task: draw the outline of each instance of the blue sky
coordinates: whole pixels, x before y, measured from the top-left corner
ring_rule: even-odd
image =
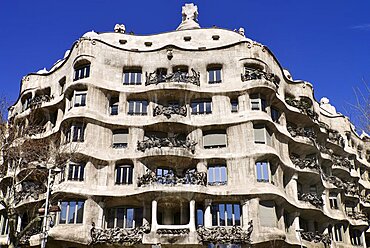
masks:
[[[284,68],[289,69],[294,79],[302,79],[313,83],[317,100],[326,95],[340,112],[345,112],[349,102],[354,102],[353,87],[363,87],[362,79],[370,81],[370,1],[327,0],[295,1],[291,0],[237,1],[205,0],[201,1],[193,1],[199,8],[199,22],[202,27],[209,27],[213,25],[229,29],[245,28],[247,37],[262,43],[270,48]],[[181,20],[181,6],[189,1],[162,0],[150,1],[125,1],[83,0],[43,1],[0,0],[0,95],[7,95],[11,101],[15,100],[19,92],[19,86],[22,76],[45,67],[49,69],[55,61],[63,57],[65,51],[80,37],[86,32],[92,30],[99,32],[113,31],[115,23],[122,23],[126,25],[126,30],[141,34],[159,33],[176,29]]]

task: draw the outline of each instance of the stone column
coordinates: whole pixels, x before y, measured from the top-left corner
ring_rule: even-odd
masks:
[[[290,189],[293,194],[294,200],[295,198],[297,202],[298,200],[298,175],[299,174],[295,173],[294,174],[292,177],[290,182],[289,183]]]
[[[190,232],[195,232],[196,230],[196,219],[195,210],[196,212],[195,205],[195,201],[194,199],[190,201],[189,206],[189,212],[190,210],[189,217],[189,224]]]
[[[157,228],[157,202],[156,200],[152,200],[152,213],[151,218],[152,216],[151,220],[152,220],[151,226],[151,230],[152,232],[156,232]]]
[[[204,215],[204,226],[207,227],[211,227],[212,225],[212,219],[211,208],[212,200],[208,199],[206,199],[204,203],[205,208]]]
[[[242,213],[241,224],[243,229],[247,230],[249,226],[248,223],[250,221],[249,218],[249,200],[243,200],[239,203],[241,203],[241,215]]]
[[[294,212],[292,215],[294,219],[293,223],[292,224],[293,230],[291,231],[295,232],[297,240],[300,241],[301,239],[300,231],[299,233],[297,230],[300,230],[300,226],[299,219],[300,213],[298,212]]]

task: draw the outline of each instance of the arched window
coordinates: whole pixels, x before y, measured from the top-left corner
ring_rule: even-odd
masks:
[[[90,76],[90,67],[91,63],[90,62],[86,60],[84,60],[77,62],[74,66],[74,77],[73,81],[76,81],[80,79],[87,78]]]

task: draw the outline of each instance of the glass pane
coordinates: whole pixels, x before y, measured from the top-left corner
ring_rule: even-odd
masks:
[[[141,113],[141,102],[139,101],[135,101],[135,108],[134,113],[137,114]]]
[[[126,228],[133,228],[134,213],[134,209],[130,208],[127,209],[126,222]]]
[[[79,166],[77,165],[72,166],[74,167],[74,171],[73,180],[78,180],[79,176],[78,178],[79,168]]]
[[[266,100],[265,99],[261,99],[261,103],[262,107],[261,109],[262,111],[266,111]]]
[[[74,165],[70,164],[69,168],[68,169],[68,180],[72,180],[73,172]]]
[[[117,216],[116,214],[117,222],[116,227],[118,227],[123,228],[124,226],[124,215],[125,209],[123,208],[117,208]]]
[[[206,102],[206,112],[207,114],[212,112],[212,102]]]
[[[225,204],[219,204],[219,210],[220,226],[225,226],[226,222],[225,224]]]
[[[141,79],[142,73],[137,73],[137,79],[136,84],[141,84]]]
[[[199,113],[202,114],[204,113],[204,111],[205,105],[204,107],[205,103],[206,102],[200,102],[199,105]]]
[[[60,206],[61,208],[59,223],[61,224],[65,224],[66,222],[66,216],[67,212],[68,202],[61,202]]]
[[[90,65],[88,65],[87,67],[86,65],[85,72],[85,76],[86,78],[89,77],[90,73]]]
[[[218,226],[218,217],[219,205],[217,204],[215,204],[211,206],[212,218],[212,226]]]
[[[86,104],[86,94],[81,94],[81,103],[80,101],[81,105],[81,106],[85,106]]]
[[[215,182],[214,173],[214,167],[209,167],[208,170],[208,183],[212,183]]]
[[[232,204],[226,204],[227,220],[227,226],[231,226],[233,225],[232,214],[233,210],[232,212],[233,209]]]
[[[241,225],[240,220],[241,215],[240,210],[240,206],[239,204],[235,204],[233,205],[234,209],[234,213],[235,225],[239,226]]]
[[[198,104],[196,102],[192,102],[191,105],[192,110],[192,114],[196,114],[197,112],[197,108]]]
[[[74,224],[75,217],[76,203],[75,201],[71,201],[73,202],[69,202],[69,210],[68,219],[68,223]]]
[[[78,203],[77,210],[77,216],[76,223],[82,223],[83,221],[83,215],[84,207],[84,203],[83,201],[79,201]]]
[[[263,170],[263,177],[264,181],[268,182],[269,180],[269,167],[267,162],[263,162],[262,164]]]
[[[204,219],[203,214],[203,210],[201,209],[197,209],[197,226],[203,226],[204,224],[203,217]]]
[[[117,167],[116,172],[116,184],[120,184],[121,182],[121,172],[122,168],[121,167]]]
[[[256,163],[257,177],[257,181],[261,181],[263,179],[262,176],[262,168],[261,170],[262,164],[259,162]]]
[[[227,171],[225,166],[224,166],[220,168],[221,172],[221,180],[220,178],[221,182],[227,182]]]
[[[132,167],[130,167],[126,169],[129,171],[128,179],[128,182],[126,183],[131,184],[132,184],[133,171]]]
[[[141,208],[136,208],[138,209],[134,209],[134,213],[135,227],[137,227],[142,226],[143,216],[143,209]]]
[[[129,73],[124,73],[124,84],[129,84]]]
[[[209,70],[209,74],[208,72],[209,76],[209,82],[212,83],[215,81],[214,76],[214,71],[213,70]]]
[[[145,115],[147,114],[147,110],[148,102],[146,101],[142,101],[142,114]]]
[[[128,172],[127,174],[127,169],[128,168],[124,167],[122,169],[122,175],[123,173],[122,178],[122,183],[125,184],[126,184],[128,180],[127,181]]]
[[[217,82],[221,82],[221,70],[217,70],[215,71],[216,73],[216,80]]]
[[[84,179],[84,171],[85,165],[83,164],[81,165],[80,166],[80,178],[79,176],[80,181],[83,181]]]
[[[133,101],[129,101],[129,108],[128,112],[129,114],[133,114],[134,112],[134,106],[135,102]]]

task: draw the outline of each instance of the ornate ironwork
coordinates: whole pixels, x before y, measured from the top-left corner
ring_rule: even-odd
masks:
[[[118,228],[118,227],[110,229],[100,229],[96,228],[94,223],[92,223],[92,228],[90,232],[91,238],[92,239],[91,244],[98,244],[105,243],[114,244],[133,245],[138,244],[142,242],[143,235],[150,232],[150,228],[149,224],[145,224],[142,226],[131,229]]]
[[[34,227],[25,232],[25,234],[20,238],[19,243],[25,245],[29,245],[29,241],[31,236],[39,234],[42,232],[41,227]]]
[[[157,230],[157,234],[164,235],[185,235],[189,233],[190,232],[189,228],[170,229],[164,229],[162,228]]]
[[[350,169],[351,167],[351,163],[349,159],[348,158],[344,158],[344,157],[332,154],[332,161],[334,166],[344,167]]]
[[[22,200],[25,200],[31,197],[35,200],[38,200],[40,195],[46,192],[46,187],[41,182],[25,181],[21,183],[21,189],[15,196],[15,202],[18,203]]]
[[[360,220],[368,222],[366,221],[368,221],[368,217],[366,213],[355,211],[347,211],[346,213],[348,217],[349,217],[355,220]]]
[[[320,167],[317,162],[317,159],[312,157],[300,158],[297,156],[291,153],[290,158],[295,166],[300,168],[303,169],[307,168],[315,170],[319,170],[320,168]]]
[[[335,176],[329,176],[324,173],[322,173],[322,178],[329,183],[333,184],[336,187],[342,189],[344,189],[345,186],[342,180],[339,178]]]
[[[287,98],[285,100],[288,105],[298,108],[302,114],[304,114],[310,117],[312,120],[317,121],[318,119],[318,114],[312,110],[312,104],[306,100],[302,99],[296,100],[297,99]]]
[[[318,149],[319,147],[320,152],[327,154],[332,155],[333,151],[325,146],[320,144],[318,144]]]
[[[27,106],[32,109],[37,108],[41,106],[43,102],[49,102],[55,97],[48,95],[39,95],[41,96],[36,96],[32,99],[29,101],[29,105]]]
[[[361,201],[365,203],[369,203],[370,205],[370,194],[366,194],[368,195],[360,195],[360,197]]]
[[[150,136],[146,139],[142,141],[138,141],[137,146],[138,150],[143,152],[147,149],[153,148],[155,147],[159,148],[164,147],[180,147],[189,149],[193,153],[194,153],[197,142],[194,141],[189,139],[180,139],[178,138],[178,134],[172,137],[164,137],[166,138],[157,137],[153,135]]]
[[[309,128],[297,127],[292,126],[294,125],[288,124],[287,127],[288,132],[290,133],[292,137],[301,136],[306,137],[314,141],[316,140],[317,136],[313,129]]]
[[[343,137],[338,131],[330,129],[327,129],[328,134],[328,138],[331,142],[335,143],[344,148],[345,144],[345,139]]]
[[[359,189],[357,185],[355,183],[351,182],[345,182],[343,183],[344,185],[344,190],[345,194],[357,197],[358,195],[359,197]]]
[[[200,72],[196,72],[192,67],[190,76],[189,73],[180,71],[180,70],[170,74],[166,75],[157,72],[157,71],[150,73],[146,72],[146,80],[145,85],[155,84],[156,85],[160,83],[169,82],[189,83],[195,85],[200,86]]]
[[[163,115],[169,119],[170,117],[171,119],[171,115],[175,115],[173,114],[180,115],[186,117],[187,115],[187,111],[186,106],[167,106],[157,105],[153,110],[153,116]]]
[[[205,186],[206,184],[206,179],[207,175],[206,172],[200,172],[193,170],[188,169],[183,177],[180,177],[171,172],[170,172],[164,176],[157,176],[154,171],[149,171],[142,176],[138,178],[138,187],[139,187],[156,183],[161,184],[175,186],[173,185],[187,184],[196,185],[200,185]]]
[[[225,227],[212,227],[208,228],[203,226],[198,228],[197,232],[200,238],[203,243],[224,244],[232,243],[237,244],[251,244],[251,236],[253,229],[253,222],[250,220],[248,230],[244,230],[239,226],[234,226],[229,228]]]
[[[243,82],[245,81],[261,79],[264,79],[273,83],[277,86],[279,86],[280,79],[274,74],[272,73],[268,73],[262,70],[258,69],[245,67],[245,69],[244,74],[241,74],[241,79]]]
[[[304,239],[310,242],[314,242],[317,243],[321,242],[325,244],[326,245],[330,245],[331,243],[331,239],[329,234],[324,234],[317,232],[301,232],[301,236],[303,240]]]
[[[315,193],[302,193],[298,192],[298,199],[302,201],[305,201],[310,203],[314,206],[321,209],[324,204],[322,198],[320,197]]]

